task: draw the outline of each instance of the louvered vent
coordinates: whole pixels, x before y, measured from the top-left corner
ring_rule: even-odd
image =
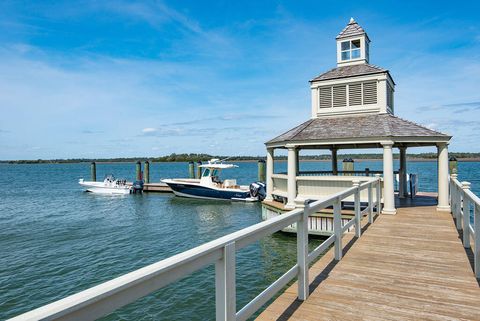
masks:
[[[362,84],[360,83],[356,84],[350,84],[349,87],[349,104],[350,106],[361,105],[362,103]]]
[[[332,92],[331,94],[332,87],[321,87],[319,88],[320,104],[320,108],[328,108],[332,107]]]
[[[343,86],[333,86],[333,107],[346,107],[347,103],[346,98],[346,87],[345,85]]]
[[[364,105],[369,104],[376,104],[377,102],[377,83],[375,82],[364,82],[363,85],[363,103]]]

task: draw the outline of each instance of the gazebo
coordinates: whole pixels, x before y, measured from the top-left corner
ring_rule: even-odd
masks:
[[[353,176],[338,176],[337,161],[337,151],[341,149],[360,149],[383,148],[383,201],[382,214],[395,214],[393,148],[398,148],[400,153],[399,186],[399,197],[406,196],[406,150],[410,147],[436,146],[438,151],[438,210],[446,211],[450,210],[448,199],[448,154],[447,145],[452,137],[395,116],[394,115],[394,98],[395,84],[388,70],[369,64],[369,48],[370,40],[364,30],[352,18],[348,24],[336,38],[337,46],[337,67],[322,74],[310,81],[312,102],[311,107],[311,119],[266,142],[267,152],[267,193],[266,202],[281,198],[285,201],[284,210],[302,206],[306,196],[319,196],[333,186],[351,184]],[[332,175],[303,177],[298,175],[298,154],[300,150],[330,150],[332,157]],[[275,149],[288,149],[288,170],[286,174],[274,174],[274,159]]]

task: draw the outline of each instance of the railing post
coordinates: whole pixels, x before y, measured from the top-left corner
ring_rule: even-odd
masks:
[[[304,301],[308,298],[309,294],[308,262],[308,218],[311,212],[309,201],[310,200],[306,200],[304,210],[302,214],[302,218],[297,223],[297,263],[299,268],[298,273],[298,298],[300,301]]]
[[[457,179],[457,174],[452,174],[450,177],[450,203],[451,211],[452,215],[456,218],[456,208],[455,183],[454,181]]]
[[[382,209],[381,208],[381,179],[380,174],[375,174],[375,176],[377,180],[376,193],[376,197],[377,215],[380,215]]]
[[[357,188],[356,189],[354,196],[354,201],[355,221],[355,236],[360,238],[361,234],[361,218],[360,197],[360,190],[359,188],[360,184],[360,180],[356,179],[353,180],[353,186]]]
[[[454,182],[457,178],[457,174],[451,174],[450,179],[450,204],[452,215],[455,215],[455,184]]]
[[[236,319],[236,295],[235,264],[235,242],[226,244],[223,250],[223,255],[222,259],[218,260],[215,265],[215,269],[216,273],[215,277],[216,295],[216,321],[232,321]]]
[[[368,186],[368,204],[369,208],[368,217],[368,221],[369,223],[373,223],[373,189],[372,184],[371,182]]]
[[[341,200],[338,198],[334,200],[333,207],[334,211],[333,216],[333,220],[335,240],[335,260],[341,260],[342,256],[342,229],[341,208]]]
[[[470,248],[470,231],[469,227],[470,223],[470,202],[468,197],[465,197],[466,194],[465,191],[470,189],[470,183],[468,182],[462,182],[463,196],[463,244],[465,248]]]
[[[461,204],[462,203],[461,198],[462,200],[462,192],[458,186],[455,182],[457,179],[457,174],[452,174],[451,180],[452,182],[452,201],[453,205],[452,212],[455,218],[455,223],[457,230],[461,230],[462,228]]]
[[[474,267],[475,275],[477,279],[480,279],[480,204],[475,203],[474,210],[474,229],[475,233],[474,246]]]

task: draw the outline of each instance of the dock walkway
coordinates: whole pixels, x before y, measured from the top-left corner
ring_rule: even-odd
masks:
[[[375,222],[366,228],[361,238],[354,238],[352,233],[344,235],[344,258],[340,261],[335,261],[331,250],[310,268],[310,295],[305,302],[297,301],[297,284],[292,285],[260,314],[257,320],[445,320],[480,320],[480,286],[474,275],[469,258],[462,244],[450,213],[437,211],[435,206],[400,207],[396,215],[380,215]]]

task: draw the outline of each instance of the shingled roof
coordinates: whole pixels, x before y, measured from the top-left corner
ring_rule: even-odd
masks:
[[[347,25],[339,34],[336,38],[337,39],[345,38],[353,36],[366,34],[365,30],[352,18],[351,18],[349,23]]]
[[[357,64],[355,65],[351,65],[338,67],[321,74],[315,78],[311,80],[311,82],[325,80],[344,78],[357,76],[374,74],[381,73],[388,73],[388,70],[374,65],[368,64]]]
[[[451,138],[451,136],[435,131],[414,123],[389,114],[375,114],[369,115],[329,118],[321,118],[311,119],[267,142],[266,144],[285,142],[301,141],[330,140],[340,139],[351,138],[364,138],[383,137],[392,139],[405,137],[426,138],[438,138],[443,141]]]

